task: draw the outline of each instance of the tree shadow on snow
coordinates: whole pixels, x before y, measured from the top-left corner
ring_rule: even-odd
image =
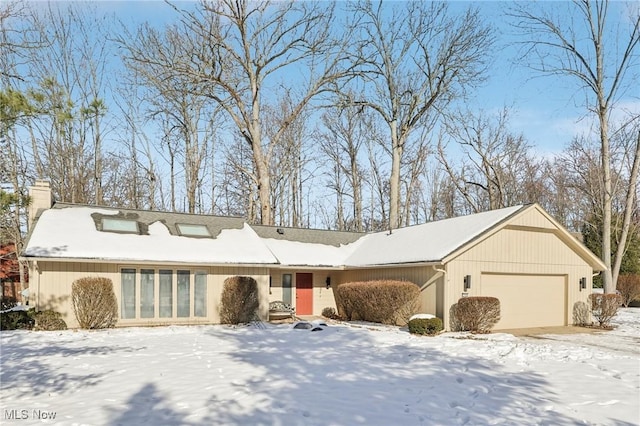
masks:
[[[112,426],[125,425],[140,425],[144,424],[169,426],[178,425],[182,425],[186,426],[191,425],[185,419],[189,413],[177,411],[173,409],[165,396],[159,391],[153,383],[148,383],[143,386],[127,400],[125,408],[113,407],[107,407],[111,419],[107,424]]]
[[[250,398],[224,398],[214,393],[209,400],[209,413],[202,424],[334,425],[409,424],[493,424],[501,419],[506,424],[541,424],[570,425],[583,424],[554,410],[555,395],[549,391],[549,385],[542,375],[531,372],[510,372],[496,362],[465,356],[455,356],[438,350],[403,343],[381,344],[372,339],[371,331],[340,327],[330,327],[323,331],[313,332],[282,327],[264,330],[250,329],[237,332],[214,328],[208,333],[214,346],[217,339],[234,340],[237,350],[228,353],[237,363],[245,364],[247,374],[234,380],[234,386],[248,394]]]
[[[17,390],[16,396],[36,396],[47,393],[60,393],[67,390],[94,386],[110,373],[104,370],[99,373],[86,372],[84,375],[77,364],[83,363],[90,364],[90,359],[85,357],[104,355],[110,355],[127,349],[108,346],[89,346],[78,348],[70,348],[63,344],[52,343],[44,338],[45,332],[18,331],[2,336],[2,349],[0,353],[0,388]],[[23,339],[32,333],[43,333],[43,341],[37,343],[30,339]],[[73,373],[63,372],[70,369]]]

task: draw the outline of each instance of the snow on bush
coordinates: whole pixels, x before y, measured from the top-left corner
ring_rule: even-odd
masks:
[[[73,282],[72,287],[72,303],[75,315],[81,329],[96,329],[109,328],[115,326],[118,316],[117,302],[115,294],[113,290],[113,284],[110,279],[101,277],[84,277]]]
[[[413,334],[428,335],[434,335],[438,333],[443,330],[443,324],[441,318],[412,318],[408,323],[408,327],[409,331]]]

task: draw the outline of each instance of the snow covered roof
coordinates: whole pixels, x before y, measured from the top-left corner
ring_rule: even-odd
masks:
[[[427,223],[388,231],[369,234],[361,238],[358,242],[358,246],[345,260],[345,264],[351,266],[366,266],[411,263],[428,262],[439,262],[451,253],[511,216],[520,210],[524,206],[517,206]]]
[[[216,238],[197,238],[181,236],[169,229],[176,226],[163,223],[162,219],[175,218],[176,215],[153,212],[122,212],[117,209],[112,209],[64,205],[44,211],[40,216],[23,252],[24,257],[134,261],[175,262],[197,264],[277,264],[277,260],[249,225],[243,223],[241,219],[208,217]],[[141,229],[141,234],[107,232],[99,230],[99,221],[102,216],[136,219]],[[201,222],[205,216],[195,219],[196,215],[184,215],[186,223]],[[216,224],[220,218],[228,228],[218,230]]]
[[[288,266],[327,267],[360,267],[415,263],[438,262],[454,251],[510,217],[524,207],[518,206],[382,232],[367,234],[344,232],[251,226],[239,218],[119,209],[61,204],[56,204],[53,208],[43,212],[36,223],[22,255],[28,258],[89,259],[121,261],[170,262],[197,264],[262,264]],[[116,218],[134,220],[138,226],[138,232],[110,232],[102,230],[102,218]],[[212,237],[197,238],[180,235],[178,224],[206,226]]]

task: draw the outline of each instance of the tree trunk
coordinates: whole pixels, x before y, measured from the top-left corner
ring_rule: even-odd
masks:
[[[626,202],[624,212],[623,225],[620,238],[613,263],[612,274],[612,282],[617,284],[617,282],[624,254],[630,228],[632,213],[634,209],[636,190],[638,186],[638,176],[640,173],[640,131],[639,129],[637,137],[634,157],[626,197]]]
[[[390,179],[390,195],[389,218],[389,228],[394,229],[398,228],[400,224],[399,209],[400,211],[400,170],[403,151],[403,145],[400,139],[401,137],[398,133],[397,124],[396,120],[390,123],[392,147],[392,165]]]

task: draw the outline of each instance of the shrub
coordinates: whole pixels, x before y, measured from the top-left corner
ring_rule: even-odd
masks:
[[[225,280],[221,298],[220,313],[221,323],[226,324],[235,324],[248,323],[254,320],[259,307],[258,286],[256,280],[251,277],[243,276],[234,276]]]
[[[0,311],[3,311],[11,309],[16,306],[17,306],[17,301],[15,298],[2,296],[1,298],[0,296]]]
[[[585,326],[591,324],[588,305],[581,301],[579,301],[574,304],[573,309],[573,324],[577,326]]]
[[[67,328],[66,322],[63,320],[61,314],[52,310],[44,310],[46,311],[37,312],[35,315],[35,330],[45,331],[66,330]]]
[[[618,309],[621,305],[622,297],[617,294],[607,294],[593,293],[588,296],[592,314],[600,327],[609,327],[611,319],[617,314]]]
[[[0,314],[0,330],[12,330],[21,329],[30,330],[33,328],[35,321],[33,317],[34,311],[32,310],[27,311],[21,310],[12,311],[6,312]]]
[[[628,307],[630,303],[636,300],[640,300],[640,275],[621,275],[618,279],[616,288],[619,293],[621,297],[621,302],[624,307]]]
[[[72,303],[75,315],[81,329],[99,329],[112,327],[116,324],[118,315],[117,302],[112,283],[110,279],[99,277],[85,277],[74,281],[72,285]]]
[[[335,291],[339,313],[347,320],[357,319],[386,324],[406,325],[411,316],[417,311],[420,291],[417,285],[406,281],[381,280],[379,281],[357,282],[347,283],[339,285]]]
[[[494,297],[466,297],[458,300],[454,310],[455,321],[459,322],[458,329],[461,331],[470,331],[474,333],[488,333],[500,319],[500,303],[498,299]]]
[[[337,312],[333,307],[325,307],[322,311],[322,316],[329,319],[337,320],[341,319]]]
[[[457,307],[457,303],[451,305],[449,312],[449,320],[450,330],[455,332],[462,331],[463,331],[463,329],[462,325],[459,321],[456,314]]]
[[[409,321],[408,326],[410,333],[414,334],[427,335],[434,335],[438,333],[443,330],[443,321],[439,318],[431,318],[427,319],[423,318],[416,318]]]

